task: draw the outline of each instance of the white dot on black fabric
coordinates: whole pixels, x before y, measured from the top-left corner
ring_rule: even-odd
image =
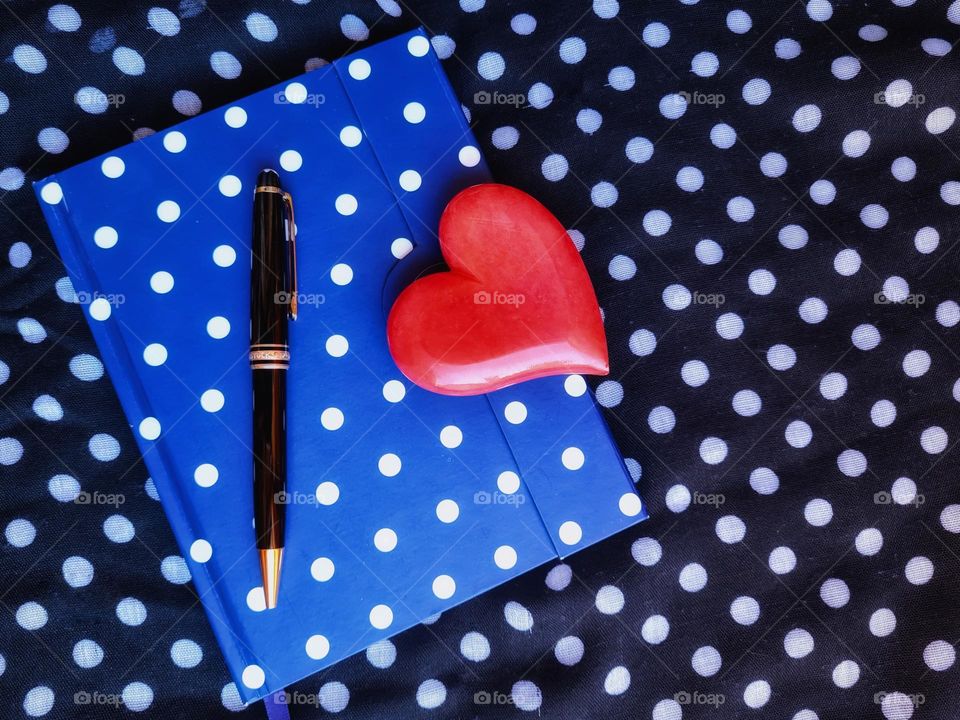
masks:
[[[556,643],[554,650],[554,654],[558,662],[566,666],[573,666],[580,662],[584,655],[585,650],[585,646],[582,640],[576,636],[566,636],[559,639]]]
[[[747,596],[738,596],[731,604],[729,609],[731,617],[739,624],[748,626],[754,624],[760,616],[760,607],[758,603],[754,598]]]

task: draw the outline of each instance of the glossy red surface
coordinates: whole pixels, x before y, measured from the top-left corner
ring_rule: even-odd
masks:
[[[605,375],[609,370],[605,334],[595,294],[579,254],[561,223],[539,201],[515,188],[495,183],[468,187],[452,199],[442,215],[439,228],[440,248],[451,271],[426,276],[409,285],[398,297],[389,314],[387,330],[390,352],[403,374],[422,388],[446,395],[477,395],[527,380],[551,375],[575,373]]]

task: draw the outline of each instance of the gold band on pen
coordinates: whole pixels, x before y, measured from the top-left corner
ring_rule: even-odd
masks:
[[[248,354],[248,359],[253,370],[276,369],[288,369],[291,355],[290,354],[288,345],[279,343],[255,343],[250,346],[250,350]]]
[[[284,195],[284,191],[277,187],[273,186],[256,186],[254,190],[255,193],[263,192],[267,192],[279,194]]]
[[[290,358],[290,352],[286,350],[253,350],[249,352],[248,359],[252,362],[270,361],[289,362]]]

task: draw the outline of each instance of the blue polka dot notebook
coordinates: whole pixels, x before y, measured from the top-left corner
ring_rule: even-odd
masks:
[[[237,686],[248,703],[533,568],[592,544],[646,517],[644,507],[582,376],[545,378],[476,397],[441,397],[414,386],[401,375],[387,352],[385,315],[399,290],[440,258],[435,233],[443,207],[461,188],[490,180],[487,167],[425,34],[414,30],[35,183],[37,194]],[[293,357],[288,377],[289,466],[286,547],[279,607],[265,612],[252,524],[251,380],[248,362],[249,264],[253,183],[261,167],[277,166],[297,208],[300,318],[290,328]]]

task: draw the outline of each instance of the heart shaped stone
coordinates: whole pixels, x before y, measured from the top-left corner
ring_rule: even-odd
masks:
[[[465,188],[450,201],[440,219],[439,246],[450,270],[426,276],[409,285],[396,300],[388,316],[387,331],[390,351],[399,369],[413,382],[426,389],[446,395],[472,395],[490,392],[519,382],[547,376],[573,373],[607,375],[609,368],[604,328],[595,295],[580,255],[561,223],[537,200],[516,188],[492,183]]]

